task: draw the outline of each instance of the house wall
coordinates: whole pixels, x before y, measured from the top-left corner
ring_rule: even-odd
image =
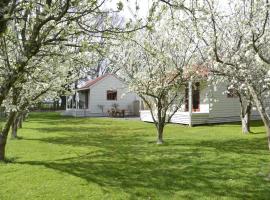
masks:
[[[129,93],[128,90],[127,86],[120,80],[114,76],[112,75],[108,75],[108,76],[101,80],[95,84],[90,88],[89,99],[89,109],[91,113],[102,113],[101,109],[97,106],[99,105],[103,105],[104,107],[104,111],[106,114],[108,110],[111,109],[113,104],[117,104],[120,106],[117,108],[127,110],[131,113],[133,113],[134,107],[134,101],[139,100],[138,96],[134,93]],[[107,90],[117,90],[117,100],[107,100]]]
[[[210,97],[209,96],[210,100],[210,111],[209,118],[214,118],[223,117],[223,118],[235,116],[240,116],[240,107],[239,98],[228,98],[226,93],[225,92],[227,89],[227,84],[225,83],[221,83],[223,84],[213,85],[209,87],[210,93],[209,91]]]
[[[187,112],[179,112],[175,113],[171,120],[171,123],[179,124],[183,124],[188,125],[189,123],[189,113]],[[204,113],[198,112],[192,114],[192,123],[193,125],[206,124],[208,121],[208,117],[209,117],[208,113]],[[153,122],[153,119],[149,110],[142,110],[144,111],[140,111],[140,119],[145,122]]]
[[[201,102],[202,108],[205,107],[205,109],[201,109],[201,112],[205,112],[209,111],[209,123],[213,122],[217,123],[220,117],[220,122],[235,121],[239,121],[240,113],[240,104],[239,99],[238,97],[234,98],[228,98],[226,93],[224,92],[227,90],[227,86],[229,86],[225,83],[221,83],[217,85],[208,86],[204,89],[202,91]],[[252,119],[259,119],[259,114],[254,104],[252,111]],[[266,105],[270,105],[270,99],[266,97],[265,101]],[[270,109],[269,112],[270,114]]]
[[[196,125],[199,124],[205,124],[231,122],[235,122],[240,121],[240,104],[238,98],[228,98],[225,92],[227,88],[227,84],[223,83],[216,86],[207,86],[206,84],[201,86],[200,101],[200,112],[192,112],[192,124]],[[184,112],[184,105],[181,110],[174,115],[171,120],[172,123],[189,124],[189,112]],[[141,120],[149,122],[153,121],[149,111],[141,111]],[[253,120],[259,120],[260,118],[258,111],[253,107],[251,118]],[[266,105],[270,105],[270,99],[266,97],[265,101]],[[270,109],[268,112],[270,113]]]
[[[210,111],[209,116],[208,123],[216,123],[231,122],[240,121],[240,114],[241,110],[240,105],[239,98],[228,98],[226,93],[223,92],[225,92],[227,88],[227,84],[226,83],[222,83],[216,86],[212,86],[212,92],[210,92],[212,101],[210,101]],[[252,120],[257,120],[261,119],[259,113],[254,105],[252,110],[251,117]],[[265,104],[269,106],[270,104],[270,100],[269,98],[265,98]],[[270,110],[268,112],[270,115]]]

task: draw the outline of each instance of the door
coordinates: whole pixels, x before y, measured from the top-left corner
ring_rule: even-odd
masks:
[[[197,82],[192,86],[192,108],[193,106],[192,111],[195,112],[199,112],[200,110],[200,84],[201,83]],[[185,93],[185,111],[188,112],[189,110],[189,93],[188,86],[186,86]]]
[[[200,83],[198,82],[197,81],[193,87],[193,93],[192,91],[193,97],[192,96],[193,101],[193,112],[199,112],[200,110]]]

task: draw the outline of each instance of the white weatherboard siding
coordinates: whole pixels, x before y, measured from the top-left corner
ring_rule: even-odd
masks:
[[[150,110],[141,110],[140,113],[140,117],[141,121],[148,122],[153,122],[153,118],[152,118]]]
[[[178,112],[172,117],[171,122],[171,123],[182,124],[188,125],[189,123],[189,112]],[[205,124],[207,123],[209,114],[207,113],[202,113],[198,112],[192,114],[192,124],[194,125]],[[140,117],[142,121],[149,122],[153,122],[153,119],[149,110],[142,110],[144,111],[140,111]]]
[[[210,112],[209,116],[208,123],[216,123],[231,122],[235,122],[240,121],[240,114],[241,110],[240,105],[239,98],[228,98],[226,93],[225,92],[227,88],[226,82],[222,84],[217,85],[219,86],[212,86],[212,104],[210,107]],[[256,108],[254,108],[253,110],[252,108],[251,119],[253,120],[257,120],[261,119],[259,114]],[[270,105],[269,101],[266,97],[265,101],[267,102],[266,104]]]
[[[212,105],[210,107],[210,113],[209,117],[211,118],[228,117],[236,116],[240,116],[240,103],[238,98],[228,98],[226,93],[225,92],[227,88],[227,85],[225,84],[221,84],[217,86],[213,86],[212,93],[211,103]]]
[[[189,113],[187,112],[178,112],[172,117],[171,121],[172,123],[187,124],[189,123]],[[140,117],[142,121],[149,122],[153,122],[153,118],[152,118],[150,110],[143,110],[141,111],[140,112]]]
[[[210,86],[202,85],[200,95],[200,112],[193,112],[191,118],[193,125],[206,124],[217,123],[232,122],[236,122],[240,121],[240,103],[238,98],[228,98],[226,93],[225,93],[227,86],[225,83],[223,83],[216,86]],[[171,120],[172,123],[183,124],[189,125],[189,117],[189,112],[184,112],[184,105],[181,110],[174,115]],[[143,121],[152,122],[153,120],[151,116],[150,111],[145,110],[140,112],[141,120]],[[257,110],[253,108],[251,118],[253,120],[257,120],[261,119],[259,114]],[[270,98],[265,98],[266,105],[270,105]],[[269,112],[270,115],[270,109]]]
[[[114,75],[110,74],[107,74],[97,80],[93,80],[92,79],[93,83],[89,82],[85,84],[90,86],[83,87],[77,91],[79,91],[79,95],[81,101],[84,101],[84,96],[80,92],[81,91],[88,90],[88,109],[84,109],[80,107],[80,109],[75,109],[75,107],[69,108],[63,113],[63,115],[78,116],[78,117],[85,116],[92,116],[96,117],[103,116],[108,116],[108,111],[113,107],[113,103],[118,105],[118,109],[127,111],[124,113],[127,115],[133,115],[138,113],[138,105],[139,97],[134,93],[128,92],[128,88],[126,84]],[[117,100],[107,100],[107,91],[111,91],[109,90],[113,90],[117,91]],[[101,108],[100,106],[103,106],[103,113]]]
[[[207,122],[209,114],[208,113],[196,112],[197,113],[192,113],[191,119],[192,121],[192,125],[196,125],[208,123]],[[187,112],[178,112],[172,117],[171,122],[172,123],[183,124],[188,125],[189,123],[189,113]]]
[[[67,110],[63,113],[62,114],[66,116],[82,117],[90,116],[93,117],[102,117],[105,115],[102,113],[92,113],[88,110],[84,109],[70,109],[68,110]]]
[[[134,101],[138,100],[138,98],[136,94],[132,93],[128,93],[128,90],[126,85],[120,80],[114,76],[113,75],[109,75],[103,79],[99,81],[90,88],[89,101],[89,109],[91,113],[101,113],[101,109],[97,106],[99,105],[103,105],[104,107],[104,111],[106,114],[108,110],[111,109],[113,104],[117,104],[120,106],[117,108],[127,110],[132,113],[133,111],[133,106]],[[107,91],[109,90],[116,90],[117,92],[117,100],[107,100]]]

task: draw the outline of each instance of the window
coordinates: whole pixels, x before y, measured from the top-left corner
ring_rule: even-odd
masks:
[[[117,100],[117,91],[109,90],[107,92],[107,100]]]
[[[232,89],[228,89],[227,94],[227,98],[237,98],[238,96],[237,94],[237,90],[233,88]]]

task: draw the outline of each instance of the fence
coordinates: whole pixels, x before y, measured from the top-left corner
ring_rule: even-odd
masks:
[[[35,111],[52,111],[65,110],[65,106],[66,108],[65,104],[59,104],[59,102],[57,101],[53,101],[55,102],[41,102],[31,107],[30,110]]]

